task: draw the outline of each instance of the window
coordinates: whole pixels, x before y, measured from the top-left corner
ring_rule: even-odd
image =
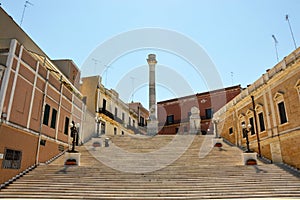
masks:
[[[280,124],[283,124],[287,122],[287,118],[285,108],[284,102],[283,101],[279,103],[278,104],[278,108],[280,120]]]
[[[233,134],[233,128],[231,126],[229,129],[229,133],[230,135]]]
[[[69,125],[69,119],[67,116],[65,119],[64,133],[66,135],[68,135]]]
[[[254,127],[254,118],[252,117],[250,118],[249,119],[249,124],[251,124],[251,131],[250,129],[251,135],[253,135],[255,134]]]
[[[117,117],[118,111],[117,107],[116,109],[115,107],[115,117]]]
[[[213,112],[211,108],[207,109],[205,109],[206,119],[211,119],[213,115]]]
[[[20,151],[13,150],[9,149],[5,149],[4,158],[3,162],[2,163],[2,168],[7,169],[20,169],[21,165],[22,152]]]
[[[142,126],[144,126],[145,121],[144,117],[140,116],[140,121],[139,125]]]
[[[262,112],[258,114],[260,128],[260,132],[261,132],[265,131],[265,127],[263,113]]]
[[[282,124],[287,123],[288,119],[287,121],[287,116],[285,108],[284,97],[284,93],[283,91],[279,91],[275,94],[274,99],[274,100],[277,104],[278,110],[279,123]]]
[[[128,123],[131,127],[131,117],[129,117],[128,122]]]
[[[241,127],[243,127],[244,124],[245,126],[245,121],[242,121],[241,123]],[[242,133],[244,139],[245,137],[246,139],[246,134],[245,136],[244,131],[242,128],[242,131],[243,135]]]
[[[133,120],[133,127],[135,127],[135,120]]]
[[[105,111],[106,109],[106,101],[107,100],[103,99],[102,111]]]
[[[167,116],[167,124],[173,124],[174,122],[174,115],[171,115]]]
[[[43,123],[44,125],[48,125],[49,121],[50,109],[50,107],[47,103],[45,106],[43,119]]]
[[[122,120],[124,123],[125,117],[125,113],[122,113]]]
[[[114,131],[114,135],[117,135],[117,128],[115,126]]]
[[[56,109],[53,108],[52,111],[52,115],[50,127],[55,129],[56,125],[56,121],[57,113]]]

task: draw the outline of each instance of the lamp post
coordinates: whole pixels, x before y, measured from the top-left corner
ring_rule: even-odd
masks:
[[[252,127],[251,124],[248,124],[247,128],[245,124],[246,123],[242,123],[243,138],[244,136],[246,139],[247,150],[244,152],[248,153],[252,152],[250,149],[249,145],[249,141],[248,134],[251,130]]]
[[[100,132],[101,134],[101,129],[100,131],[101,126],[101,122],[102,118],[97,116],[95,117],[95,121],[97,124],[97,137],[100,137],[101,136]]]
[[[77,152],[75,149],[76,140],[78,136],[78,130],[80,125],[79,124],[78,122],[76,125],[74,121],[72,121],[71,126],[71,137],[73,137],[72,146],[72,150],[69,152]]]

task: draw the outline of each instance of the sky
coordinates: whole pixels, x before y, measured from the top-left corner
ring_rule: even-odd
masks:
[[[258,79],[267,70],[277,64],[276,48],[279,61],[292,52],[295,48],[286,15],[288,14],[290,23],[297,46],[300,42],[300,0],[294,0],[159,0],[148,1],[142,0],[88,0],[84,1],[72,0],[29,0],[26,6],[21,26],[25,31],[41,48],[51,59],[60,59],[65,58],[72,59],[81,70],[82,76],[101,75],[104,86],[118,91],[123,102],[139,101],[148,107],[148,78],[147,57],[149,53],[154,53],[158,62],[156,67],[157,101],[160,101],[210,90],[239,84],[244,87]],[[25,0],[0,0],[2,8],[20,25],[25,4]],[[277,40],[276,46],[272,34]]]

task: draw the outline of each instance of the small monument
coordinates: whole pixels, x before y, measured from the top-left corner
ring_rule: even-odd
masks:
[[[79,166],[80,164],[80,156],[81,154],[77,151],[75,149],[76,140],[78,139],[79,135],[78,133],[79,129],[79,124],[75,124],[74,120],[73,122],[72,120],[71,129],[72,145],[72,149],[66,152],[65,153],[65,165],[75,165]]]
[[[191,108],[190,125],[190,133],[193,134],[199,134],[201,130],[201,125],[200,110],[195,106]]]

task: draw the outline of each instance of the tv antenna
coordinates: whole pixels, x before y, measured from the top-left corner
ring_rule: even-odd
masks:
[[[101,61],[97,59],[93,58],[92,57],[92,61],[94,61],[95,68],[96,68],[99,61],[101,64]]]
[[[107,83],[108,69],[109,71],[112,67],[109,65],[104,65],[105,68],[103,72],[103,76],[105,73],[105,85],[107,88]]]
[[[278,42],[275,36],[273,34],[272,37],[274,40],[275,48],[276,52],[277,62],[279,61],[278,53],[278,49],[277,48]]]
[[[286,20],[288,23],[291,34],[293,41],[295,49],[297,49],[296,41],[295,40],[291,25],[289,20],[289,16],[287,14],[286,16]]]
[[[25,10],[28,6],[29,5],[33,6],[33,5],[30,1],[26,0],[24,4],[24,7],[21,19],[20,26],[22,26],[23,19],[24,19]]]

